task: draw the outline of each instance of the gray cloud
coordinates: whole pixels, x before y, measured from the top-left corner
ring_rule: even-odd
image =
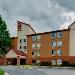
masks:
[[[52,0],[55,4],[59,4],[60,7],[63,7],[70,11],[75,11],[75,0]]]
[[[18,20],[31,24],[34,29],[38,32],[43,32],[47,31],[56,30],[60,28],[61,26],[62,25],[67,22],[68,23],[71,19],[71,22],[74,15],[75,17],[75,14],[70,14],[72,11],[72,13],[74,12],[74,8],[73,7],[74,3],[71,4],[73,4],[71,7],[71,5],[68,7],[69,4],[67,3],[71,3],[67,0],[0,0],[0,14],[2,15],[8,26],[8,28],[11,34],[11,36],[15,36],[16,34],[16,21]],[[69,11],[68,11],[69,9],[73,9]]]

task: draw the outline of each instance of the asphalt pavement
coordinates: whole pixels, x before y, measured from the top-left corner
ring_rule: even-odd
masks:
[[[8,73],[10,74],[8,75],[47,75],[47,74],[41,71],[39,71],[36,69],[25,69],[15,66],[2,66],[3,69]]]
[[[39,68],[33,69],[35,68],[27,69],[28,68],[25,69],[20,67],[14,66],[1,66],[1,68],[2,68],[8,73],[10,74],[8,75],[75,75],[75,68],[70,68],[66,67],[66,68],[63,67],[57,68],[58,67],[54,68],[56,67],[50,68],[45,67],[41,68]]]

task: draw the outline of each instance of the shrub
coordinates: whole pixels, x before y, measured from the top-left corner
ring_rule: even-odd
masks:
[[[0,75],[4,75],[4,70],[2,69],[0,69]]]
[[[60,66],[69,66],[69,61],[62,61],[62,65]]]
[[[75,67],[75,63],[70,63],[69,66],[71,67]]]
[[[50,66],[51,64],[51,62],[47,61],[49,62],[43,61],[45,62],[40,62],[40,64],[38,65],[43,66]]]
[[[70,67],[75,67],[75,63],[69,63],[69,61],[63,61],[61,66]]]

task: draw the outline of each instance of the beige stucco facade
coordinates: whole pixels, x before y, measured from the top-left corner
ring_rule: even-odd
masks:
[[[6,58],[17,58],[18,55],[12,50],[11,50],[6,54]]]
[[[24,58],[25,59],[27,57],[16,54],[13,50],[10,50],[6,55],[5,57],[8,58],[17,58],[19,55],[20,58]]]
[[[27,36],[25,35],[34,34],[35,32],[30,25],[19,21],[17,23],[17,38],[18,36],[17,45],[17,50],[19,50],[24,51],[27,55]],[[21,30],[19,32],[18,27],[19,23],[21,26]],[[22,43],[20,43],[20,40],[22,40]],[[24,49],[24,46],[26,46],[26,49]],[[26,42],[23,41],[25,38]],[[20,45],[22,48],[20,50]]]
[[[71,25],[70,27],[69,25],[70,31],[70,39],[69,42],[70,40],[69,44],[69,48],[70,46],[69,51],[69,55],[71,56],[75,56],[75,23],[74,21]]]

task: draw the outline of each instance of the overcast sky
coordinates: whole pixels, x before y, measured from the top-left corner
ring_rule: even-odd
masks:
[[[0,13],[5,21],[6,21],[8,28],[11,34],[11,36],[15,36],[16,34],[16,26],[17,20],[23,21],[23,22],[31,24],[31,25],[36,31],[37,32],[43,32],[50,31],[54,30],[67,28],[75,19],[74,16],[75,18],[75,0],[0,0]]]

